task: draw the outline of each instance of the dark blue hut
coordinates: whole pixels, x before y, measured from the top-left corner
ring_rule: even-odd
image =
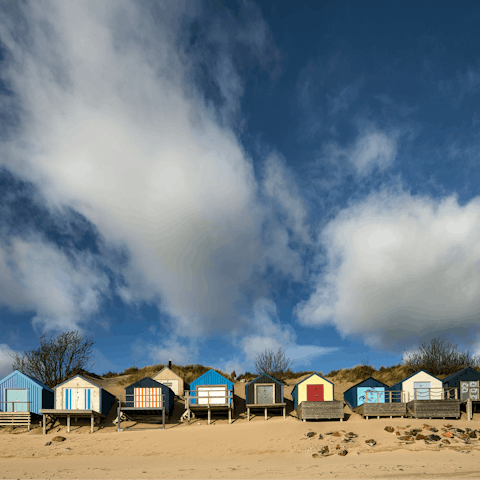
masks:
[[[263,374],[245,385],[246,404],[284,404],[283,383],[266,374]]]
[[[0,411],[5,412],[28,412],[40,414],[39,410],[43,408],[54,408],[54,391],[38,380],[19,371],[15,371],[0,381]]]
[[[367,394],[369,402],[376,403],[385,403],[385,392],[388,387],[387,385],[371,377],[370,377],[353,386],[344,392],[344,399],[348,405],[352,410],[366,402]],[[379,392],[378,396],[376,392]]]
[[[174,399],[175,395],[172,389],[156,381],[149,377],[146,377],[130,385],[125,388],[126,394],[126,407],[131,408],[136,408],[140,409],[145,408],[156,408],[160,409],[164,407],[166,412],[170,415],[174,407]]]
[[[461,401],[466,401],[469,397],[473,400],[479,400],[480,373],[472,367],[467,367],[459,371],[444,378],[443,381],[443,387],[453,388],[457,388],[459,393],[459,397]],[[449,392],[447,391],[449,398],[454,398],[454,391]]]

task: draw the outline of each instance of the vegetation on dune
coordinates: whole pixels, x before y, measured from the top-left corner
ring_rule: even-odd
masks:
[[[167,365],[165,364],[158,364],[154,365],[148,366],[142,368],[132,367],[127,369],[123,372],[116,374],[108,373],[109,377],[124,375],[128,375],[127,377],[122,379],[119,384],[124,385],[128,385],[136,382],[146,377],[152,377],[154,376]],[[171,369],[174,373],[182,377],[187,384],[191,382],[211,369],[211,367],[207,367],[199,364],[192,364],[183,366],[172,364]],[[221,370],[213,369],[215,371],[226,378],[230,378],[230,376]]]

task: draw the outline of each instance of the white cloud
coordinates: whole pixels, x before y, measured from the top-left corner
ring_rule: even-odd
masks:
[[[305,325],[320,325],[328,323],[334,324],[342,335],[353,335],[364,339],[368,344],[391,348],[434,331],[454,331],[461,335],[477,324],[480,312],[480,199],[475,199],[462,207],[454,196],[437,202],[429,198],[412,196],[405,192],[385,190],[371,195],[363,201],[340,212],[322,233],[321,243],[326,250],[326,268],[316,279],[316,290],[307,301],[298,305],[296,311],[299,320]]]
[[[397,150],[397,135],[388,135],[383,132],[374,130],[359,135],[355,144],[348,154],[349,159],[353,164],[358,174],[363,177],[369,174],[376,166],[381,172],[392,165],[395,159]]]
[[[282,238],[269,246],[261,244],[267,209],[258,202],[258,188],[251,161],[230,129],[218,123],[214,107],[206,101],[188,76],[196,59],[178,45],[184,10],[175,6],[162,7],[162,15],[153,16],[140,2],[77,2],[22,3],[15,17],[5,12],[0,23],[0,36],[6,52],[2,75],[19,103],[20,126],[2,146],[1,162],[16,176],[37,185],[51,208],[71,207],[95,225],[107,246],[124,248],[130,257],[127,268],[112,261],[108,265],[124,281],[117,291],[126,302],[156,302],[163,311],[174,317],[175,334],[200,336],[207,330],[229,329],[224,318],[236,318],[234,306],[244,300],[241,289],[254,273],[263,272],[269,264],[283,274],[299,278],[299,257]],[[45,246],[38,252],[18,244],[26,268],[35,267],[36,278],[22,278],[31,303],[38,311],[37,321],[49,328],[73,324],[97,307],[106,279],[92,264],[80,262],[78,272]],[[235,105],[243,91],[227,51],[210,74],[217,79],[228,104]],[[264,64],[270,42],[263,31],[254,55]],[[48,287],[55,287],[55,294],[40,285],[40,278],[46,278]],[[47,260],[53,260],[53,274]],[[77,321],[71,313],[77,308]],[[108,261],[108,250],[101,254]]]
[[[0,344],[0,379],[13,372],[12,367],[13,360],[11,356],[14,352],[8,345],[4,344]]]
[[[149,344],[140,343],[135,346],[138,354],[144,355],[148,355],[148,358],[156,362],[166,364],[171,359],[173,363],[184,365],[190,364],[197,361],[199,348],[197,342],[193,340],[185,340],[179,337],[169,336],[168,339],[160,337],[159,336],[158,343],[147,343]]]
[[[265,176],[263,181],[265,194],[276,203],[280,207],[281,211],[286,217],[285,225],[292,230],[295,237],[305,244],[310,244],[311,240],[308,228],[308,213],[301,197],[296,183],[293,179],[293,174],[287,167],[284,161],[275,154],[271,154],[267,159],[265,163]]]
[[[44,331],[77,329],[83,324],[99,309],[104,296],[109,292],[109,281],[107,276],[98,270],[91,255],[85,253],[77,252],[74,257],[70,258],[53,245],[46,243],[39,238],[25,239],[11,238],[8,244],[0,243],[0,303],[17,311],[27,311],[32,310],[37,313],[32,322]]]

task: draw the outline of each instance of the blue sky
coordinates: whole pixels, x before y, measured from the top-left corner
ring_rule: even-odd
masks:
[[[467,1],[453,7],[451,2],[157,2],[29,2],[3,5],[0,20],[0,375],[11,372],[10,354],[36,347],[38,336],[76,329],[96,338],[94,371],[98,373],[155,363],[199,363],[239,373],[252,369],[252,361],[262,349],[284,346],[296,370],[332,371],[368,361],[377,367],[400,363],[403,353],[438,335],[480,354],[479,334],[480,296],[480,135],[480,50],[478,46],[479,3]]]

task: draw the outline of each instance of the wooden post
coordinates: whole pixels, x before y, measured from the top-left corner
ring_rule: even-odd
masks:
[[[91,418],[91,433],[94,433],[94,415],[92,411]]]
[[[231,408],[229,408],[229,424],[231,424],[231,419],[232,421],[231,415],[232,417],[231,413],[232,414]]]
[[[165,407],[163,407],[162,410],[162,427],[164,431],[165,429]]]
[[[209,404],[208,406],[208,425],[210,425],[211,419],[211,410]]]
[[[283,409],[283,417],[285,420],[286,416],[286,406],[284,406]]]
[[[67,418],[67,433],[71,432],[70,431],[70,416],[68,413]]]
[[[470,421],[472,420],[472,402],[471,398],[468,398],[467,401],[467,409],[466,407],[467,413],[467,420]]]
[[[267,409],[265,406],[265,420],[267,420]]]
[[[457,401],[458,397],[458,389],[459,388],[455,387],[455,398]]]
[[[119,397],[118,401],[117,418],[117,432],[119,432],[121,431],[120,427],[121,417],[121,398]]]
[[[247,407],[247,421],[250,421],[250,407]]]
[[[46,414],[43,414],[43,434],[46,434]]]

